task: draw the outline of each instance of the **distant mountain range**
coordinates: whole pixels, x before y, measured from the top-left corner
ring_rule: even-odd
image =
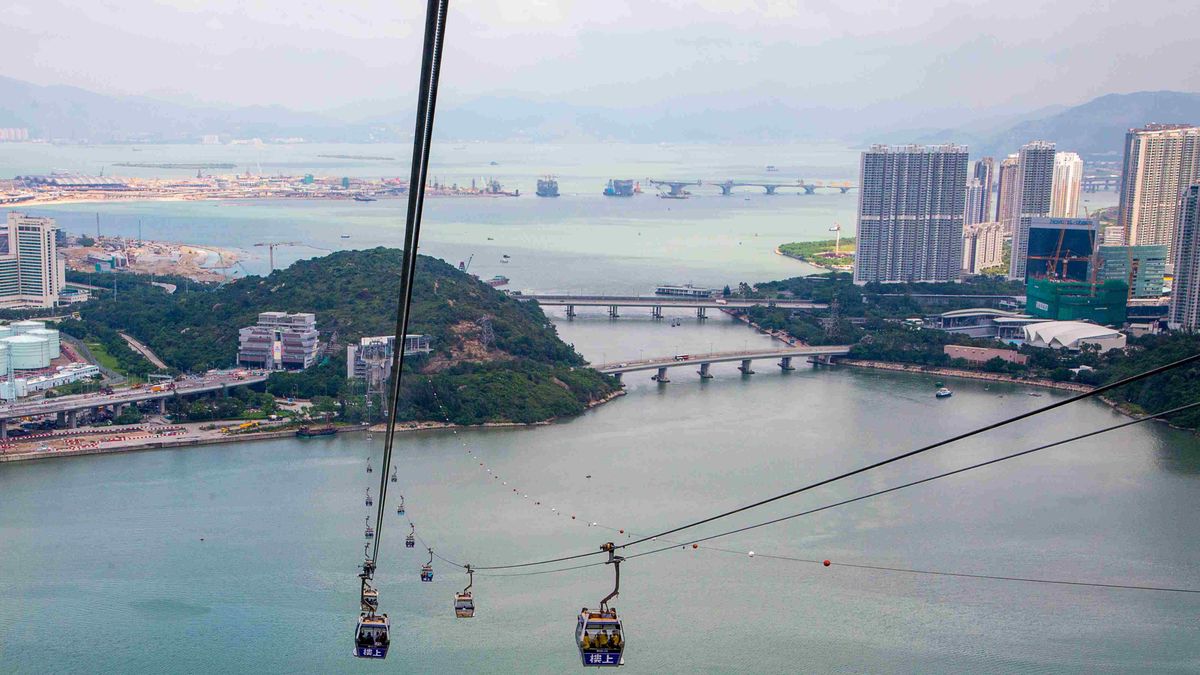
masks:
[[[1054,141],[1060,150],[1077,152],[1086,158],[1119,160],[1122,156],[1125,133],[1131,128],[1140,127],[1152,122],[1200,124],[1200,94],[1170,91],[1104,95],[1083,104],[1063,109],[1048,115],[1024,120],[990,133],[978,130],[950,130],[924,134],[917,142],[955,142],[969,144],[972,156],[994,155],[999,156],[1016,152],[1021,145],[1033,140]]]
[[[1049,140],[1089,158],[1119,158],[1126,129],[1152,122],[1200,123],[1200,94],[1168,91],[1105,95],[1075,107],[1051,106],[1023,114],[998,116],[983,110],[977,118],[951,128],[901,131],[903,124],[891,120],[901,112],[882,106],[852,111],[817,106],[798,108],[776,100],[742,104],[732,102],[719,107],[707,100],[678,100],[666,105],[621,109],[532,101],[518,97],[485,97],[438,109],[438,136],[460,140],[527,140],[544,141],[605,140],[639,142],[712,142],[838,139],[858,144],[879,142],[908,143],[956,142],[969,145],[973,156],[1008,154],[1030,140]],[[412,115],[400,101],[377,103],[374,109],[399,111],[349,120],[346,114],[300,112],[277,106],[235,107],[188,105],[139,96],[111,96],[68,86],[40,86],[0,76],[0,127],[28,127],[33,137],[96,142],[197,142],[204,134],[218,134],[223,138],[303,138],[310,141],[374,142],[408,141],[412,128]]]

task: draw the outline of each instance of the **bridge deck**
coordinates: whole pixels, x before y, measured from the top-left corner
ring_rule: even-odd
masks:
[[[144,388],[117,391],[112,394],[90,394],[76,395],[16,404],[0,405],[0,420],[7,420],[20,417],[51,414],[114,405],[126,404],[181,395],[190,395],[218,391],[223,388],[253,384],[266,381],[267,375],[251,375],[239,380],[233,377],[211,378],[199,381],[185,381],[177,383],[175,388],[154,392],[148,386]]]
[[[805,300],[770,299],[692,298],[669,296],[626,296],[526,294],[513,297],[519,300],[536,300],[540,304],[548,306],[584,306],[659,307],[714,308],[747,308],[757,306],[769,306],[793,309],[825,309],[829,305]]]
[[[593,367],[605,374],[614,374],[693,365],[789,357],[828,356],[849,354],[850,345],[837,345],[835,346],[811,346],[773,350],[742,351],[736,352],[720,352],[708,354],[688,354],[686,359],[678,359],[674,356],[594,365]]]

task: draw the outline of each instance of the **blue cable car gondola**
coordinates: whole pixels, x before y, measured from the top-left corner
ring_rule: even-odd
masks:
[[[615,549],[611,541],[600,548],[609,553],[608,563],[614,565],[615,575],[615,585],[613,591],[601,601],[599,610],[590,610],[584,607],[579,614],[576,631],[576,640],[583,666],[606,667],[615,667],[624,665],[623,653],[625,646],[625,637],[622,624],[615,609],[608,606],[608,602],[619,595],[619,565],[623,558],[615,555]]]
[[[368,515],[365,519],[365,537],[369,539],[374,538],[375,534],[374,530],[370,524],[370,518]]]
[[[373,468],[371,464],[370,458],[369,456],[366,468],[367,473],[373,473]]]
[[[405,543],[406,548],[415,548],[415,526],[410,522],[411,532],[406,536]]]
[[[399,498],[399,502],[397,506],[397,515],[405,515],[405,505],[404,496],[400,494]]]
[[[371,497],[369,487],[366,490],[365,505],[370,508],[373,504],[373,501]]]
[[[397,471],[395,466],[393,466],[393,472],[391,476],[391,482],[395,483],[398,482],[398,478]]]
[[[429,561],[424,565],[422,566],[420,578],[422,582],[433,582],[433,570],[432,566],[433,556],[433,552],[431,548],[428,549],[430,556]]]
[[[360,614],[356,629],[354,656],[361,658],[385,659],[390,645],[390,623],[387,614],[375,614],[372,610]]]

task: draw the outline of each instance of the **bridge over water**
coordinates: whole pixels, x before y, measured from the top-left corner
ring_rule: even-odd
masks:
[[[149,386],[138,389],[118,390],[111,394],[81,394],[12,404],[0,405],[0,440],[7,439],[7,424],[9,420],[30,416],[57,415],[61,424],[65,423],[71,428],[76,428],[77,413],[81,410],[111,408],[115,416],[127,405],[150,400],[158,400],[160,412],[164,412],[167,399],[177,396],[188,396],[216,392],[224,392],[233,387],[265,382],[268,376],[264,373],[252,373],[243,377],[232,373],[219,373],[196,379],[174,382],[172,387],[156,391]]]
[[[740,362],[739,369],[743,375],[752,375],[755,371],[751,368],[754,360],[779,359],[778,366],[783,371],[794,370],[791,359],[799,357],[809,357],[821,362],[827,362],[834,356],[843,356],[849,353],[850,345],[809,346],[767,350],[720,352],[704,354],[684,354],[667,357],[656,357],[634,361],[617,362],[592,365],[600,372],[620,377],[623,373],[652,370],[658,372],[651,378],[660,383],[670,382],[667,373],[668,369],[690,366],[699,366],[697,372],[701,379],[711,379],[710,366],[715,363]]]
[[[694,298],[667,296],[635,296],[524,294],[511,296],[519,300],[534,300],[544,306],[566,306],[569,319],[575,317],[575,307],[607,307],[610,317],[618,318],[621,307],[649,308],[653,318],[662,318],[662,308],[695,308],[698,318],[705,320],[707,309],[743,309],[756,306],[778,307],[788,309],[827,309],[829,305],[805,300],[725,298]]]
[[[819,189],[837,190],[843,195],[858,186],[848,181],[821,181],[807,182],[803,180],[788,181],[782,180],[739,180],[729,179],[722,181],[660,179],[646,178],[646,182],[666,191],[659,194],[663,197],[679,199],[687,198],[691,193],[685,188],[692,187],[711,186],[719,188],[722,196],[730,196],[735,187],[761,187],[767,195],[776,195],[780,188],[798,188],[806,195],[812,195]]]

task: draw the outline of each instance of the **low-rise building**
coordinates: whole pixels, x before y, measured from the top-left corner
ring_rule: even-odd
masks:
[[[1077,321],[1051,321],[1028,325],[1024,328],[1026,344],[1034,347],[1058,349],[1079,350],[1085,345],[1097,345],[1102,353],[1114,349],[1124,348],[1126,344],[1126,336],[1118,331],[1094,324]]]
[[[395,340],[394,336],[362,337],[358,344],[347,345],[347,379],[366,379],[368,392],[382,392],[390,379]],[[432,350],[430,336],[421,334],[410,334],[405,337],[404,352],[406,356],[428,353]]]
[[[960,345],[944,345],[944,353],[952,359],[960,358],[972,363],[983,364],[995,358],[1011,363],[1023,365],[1027,363],[1029,357],[1014,350]]]
[[[949,311],[938,315],[926,317],[923,323],[926,327],[947,332],[961,334],[976,338],[993,338],[1005,341],[1020,341],[1024,339],[1023,328],[1027,324],[1041,322],[1045,320],[1016,312],[989,308],[971,308]]]
[[[257,324],[239,329],[239,347],[237,359],[239,364],[271,370],[304,370],[316,363],[319,346],[319,332],[316,327],[315,313],[264,312],[259,314]]]

